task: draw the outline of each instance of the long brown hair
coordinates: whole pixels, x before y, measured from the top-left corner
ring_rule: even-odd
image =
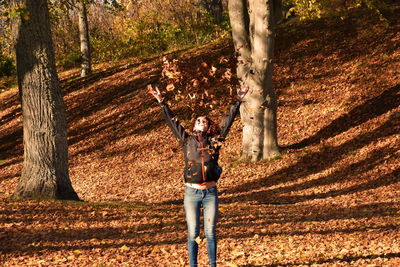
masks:
[[[208,130],[209,134],[213,137],[217,136],[221,134],[221,130],[219,126],[220,125],[216,123],[208,117],[206,116],[207,121],[208,119],[209,126]]]

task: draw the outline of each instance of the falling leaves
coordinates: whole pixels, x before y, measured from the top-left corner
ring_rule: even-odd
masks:
[[[175,89],[175,85],[173,84],[169,84],[166,86],[166,90],[169,91],[173,91]]]
[[[123,251],[129,251],[130,249],[128,246],[124,245],[121,247],[120,246],[120,250]]]
[[[193,111],[201,110],[208,113],[217,106],[229,106],[231,101],[222,96],[227,95],[228,91],[230,96],[233,96],[232,85],[235,85],[235,79],[230,68],[234,61],[234,58],[221,57],[223,58],[213,63],[208,63],[204,61],[197,62],[193,59],[186,62],[175,59],[169,60],[166,58],[163,59],[163,66],[161,83],[164,85],[167,92],[174,91],[173,96],[174,104],[178,104],[182,101],[186,102],[187,107]],[[215,92],[210,95],[210,91]],[[218,67],[212,64],[218,64]]]
[[[239,160],[242,128],[238,121],[233,124],[220,159],[224,172],[218,183],[220,195],[220,214],[217,227],[218,266],[400,266],[400,197],[399,171],[400,131],[398,121],[400,112],[398,87],[400,83],[398,18],[392,19],[392,27],[382,30],[365,17],[337,28],[332,21],[314,25],[293,26],[278,33],[277,59],[274,79],[279,101],[278,111],[279,143],[284,149],[281,158],[271,161],[248,163]],[[188,120],[186,105],[214,109],[222,113],[229,97],[235,95],[232,50],[228,43],[202,48],[200,57],[189,51],[180,57],[174,55],[108,74],[89,83],[79,79],[74,87],[65,87],[65,98],[69,119],[69,156],[71,180],[80,197],[86,201],[81,203],[52,201],[19,201],[6,199],[13,191],[21,172],[22,150],[21,113],[16,89],[1,94],[0,155],[0,261],[3,266],[183,266],[188,264],[186,247],[187,237],[183,200],[184,187],[182,178],[183,160],[180,148],[162,119],[159,108],[145,92],[145,85],[161,77],[161,84],[181,119]],[[202,228],[199,239],[200,266],[207,266],[206,240]]]
[[[195,242],[199,245],[203,242],[204,238],[203,240],[199,235],[197,238],[196,236]]]

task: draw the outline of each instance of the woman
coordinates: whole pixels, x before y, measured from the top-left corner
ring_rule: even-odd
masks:
[[[224,140],[238,112],[242,100],[248,91],[248,87],[239,89],[237,100],[230,109],[230,110],[222,119],[221,123],[217,125],[211,121],[208,117],[202,116],[198,117],[195,122],[192,134],[186,132],[184,128],[174,116],[168,105],[164,102],[159,90],[148,84],[148,92],[153,95],[160,104],[162,108],[164,116],[168,125],[179,142],[183,149],[185,162],[184,177],[186,185],[184,200],[184,204],[188,233],[188,253],[191,267],[197,266],[198,245],[200,230],[200,214],[201,208],[203,208],[204,224],[204,230],[207,242],[207,249],[210,266],[216,266],[216,253],[217,249],[216,234],[216,225],[218,214],[218,193],[216,185],[222,171],[218,164],[220,142]]]

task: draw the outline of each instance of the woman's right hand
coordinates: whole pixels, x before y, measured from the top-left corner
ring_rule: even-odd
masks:
[[[160,92],[157,86],[154,87],[150,84],[147,85],[148,93],[149,93],[153,95],[159,103],[163,100]]]
[[[244,97],[245,97],[249,90],[250,89],[248,85],[246,85],[241,87],[240,87],[237,92],[237,98],[241,101],[242,101]]]

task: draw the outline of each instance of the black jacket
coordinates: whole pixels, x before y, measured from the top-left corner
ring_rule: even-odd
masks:
[[[184,177],[185,182],[190,183],[195,183],[199,184],[210,181],[217,181],[221,173],[221,169],[218,165],[220,142],[223,142],[238,112],[241,102],[237,100],[232,106],[229,111],[222,119],[221,123],[219,124],[220,130],[220,135],[217,137],[212,137],[209,133],[203,132],[195,132],[191,134],[188,133],[175,117],[168,105],[164,102],[160,103],[163,113],[168,125],[179,142],[183,149],[185,162]]]

